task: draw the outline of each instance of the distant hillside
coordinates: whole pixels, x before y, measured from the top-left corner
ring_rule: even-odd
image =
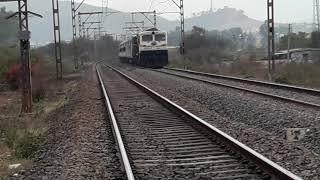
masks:
[[[8,20],[5,18],[8,16],[13,12],[7,12],[4,7],[0,8],[0,44],[6,44],[17,41],[17,38],[16,38],[18,26],[17,21],[15,18]]]
[[[207,12],[203,13],[199,16],[193,17],[186,20],[186,27],[187,29],[191,29],[194,25],[210,30],[221,30],[228,29],[236,27],[240,27],[241,28],[245,31],[252,32],[256,32],[260,29],[259,28],[263,23],[263,22],[256,20],[253,19],[246,16],[242,10],[238,10],[234,8],[225,7],[222,9],[220,9],[215,12]]]
[[[244,15],[243,11],[226,7],[215,12],[210,12],[204,13],[199,16],[186,19],[186,30],[191,30],[193,25],[203,27],[209,30],[217,29],[218,30],[228,29],[234,27],[241,27],[245,31],[257,31],[262,23],[262,22],[252,19]],[[29,2],[30,10],[43,15],[43,19],[35,17],[31,17],[30,22],[30,26],[32,34],[32,38],[31,41],[35,44],[39,43],[42,44],[50,42],[53,40],[51,0],[33,0]],[[120,12],[120,13],[109,16],[105,18],[105,22],[103,26],[111,33],[123,33],[124,23],[131,20],[131,15],[128,13]],[[71,31],[71,18],[70,1],[61,1],[60,5],[61,27],[63,40],[70,40],[72,36]],[[170,21],[164,18],[158,17],[158,24],[161,29],[169,31],[173,30],[180,24],[179,21]],[[79,9],[80,12],[101,11],[101,7],[97,7],[85,4]],[[8,9],[15,11],[16,9],[16,4],[8,6]],[[90,20],[94,21],[97,20],[93,18]],[[136,20],[139,20],[138,15]],[[110,9],[110,11],[116,11],[111,9]]]

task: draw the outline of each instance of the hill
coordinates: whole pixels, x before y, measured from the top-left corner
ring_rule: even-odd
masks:
[[[186,19],[186,27],[187,29],[191,29],[194,25],[210,30],[223,30],[238,27],[242,28],[244,31],[249,32],[256,32],[260,29],[259,28],[263,23],[263,22],[250,18],[244,14],[243,10],[238,10],[234,8],[224,7],[223,9],[219,9],[215,12],[210,11],[208,12],[204,12],[197,16]]]
[[[240,27],[246,31],[257,31],[262,22],[250,18],[244,15],[243,11],[226,7],[215,12],[207,12],[200,15],[186,19],[186,30],[191,30],[194,25],[204,27],[209,30],[217,29],[218,30],[228,29],[234,27]],[[44,16],[42,19],[35,17],[30,17],[30,27],[32,34],[32,39],[31,40],[33,44],[42,44],[50,42],[53,40],[51,0],[34,0],[29,2],[29,9]],[[106,17],[103,27],[112,33],[123,33],[123,28],[126,22],[131,20],[131,13],[120,12],[119,13]],[[71,18],[70,1],[60,1],[61,34],[63,40],[70,40],[72,36],[71,29]],[[161,29],[169,31],[173,30],[180,24],[179,21],[170,21],[162,17],[158,17],[158,24]],[[79,10],[80,12],[101,11],[101,7],[97,7],[86,4],[83,4]],[[16,10],[16,4],[8,4],[7,8],[14,11]],[[138,21],[143,19],[142,15],[135,17]],[[115,11],[117,10],[109,9],[109,11]],[[94,21],[97,19],[93,18],[90,20]]]
[[[0,9],[0,44],[8,44],[8,43],[17,41],[17,40],[16,36],[18,27],[17,20],[18,19],[12,18],[14,19],[7,20],[6,17],[13,13],[11,12],[7,12],[5,8],[3,7],[1,8]]]

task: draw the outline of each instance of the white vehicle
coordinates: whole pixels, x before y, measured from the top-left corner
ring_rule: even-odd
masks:
[[[168,64],[168,57],[167,38],[167,34],[165,31],[161,31],[155,28],[152,28],[141,32],[137,35],[132,37],[128,40],[121,43],[119,49],[119,57],[122,62],[127,62],[146,67],[153,67],[157,68],[162,67]]]

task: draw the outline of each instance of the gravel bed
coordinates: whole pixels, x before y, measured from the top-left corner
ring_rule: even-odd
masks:
[[[19,172],[19,177],[13,177],[13,179],[103,179],[125,179],[125,176],[121,170],[120,162],[116,154],[116,146],[113,137],[112,130],[106,112],[103,99],[102,99],[97,79],[93,71],[83,74],[83,78],[80,81],[67,95],[70,99],[63,107],[52,113],[48,119],[49,127],[47,134],[47,142],[37,154],[32,169]]]
[[[183,79],[157,72],[133,67],[121,64],[122,70],[138,80],[148,86],[212,124],[277,163],[295,173],[305,179],[320,179],[320,148],[319,144],[320,140],[320,112],[315,110],[302,107],[292,104],[273,100],[249,93],[245,93],[241,91],[224,88],[190,80]],[[288,142],[285,138],[286,132],[286,128],[308,128],[309,130],[303,140],[296,142]]]
[[[212,177],[225,177],[222,175],[227,175],[231,176],[233,172],[225,173],[213,173],[217,171],[212,167],[213,163],[196,166],[198,169],[191,167],[181,165],[169,166],[169,164],[176,164],[202,162],[207,160],[182,160],[176,156],[189,154],[185,152],[181,155],[181,150],[172,150],[175,148],[179,149],[182,146],[176,146],[172,147],[172,144],[167,142],[174,140],[176,136],[180,137],[173,143],[178,143],[183,136],[175,133],[181,129],[191,128],[187,131],[192,137],[201,138],[207,144],[202,146],[213,145],[218,146],[216,142],[210,140],[205,136],[194,129],[190,125],[186,120],[173,113],[133,85],[108,68],[103,68],[103,75],[107,90],[111,99],[121,131],[133,169],[137,179],[211,179],[210,175],[201,175],[212,171]],[[248,167],[248,172],[252,179],[262,179],[265,177]],[[245,168],[248,164],[237,160],[237,167],[232,167],[236,169]],[[220,151],[231,158],[238,159],[221,147]],[[168,130],[164,131],[168,126],[175,127],[175,132]],[[218,151],[216,146],[210,151]],[[198,150],[202,149],[204,151],[204,147],[198,146]],[[192,158],[204,157],[199,155]],[[225,170],[233,170],[235,169],[227,168]],[[160,127],[162,127],[160,133],[158,132]],[[189,147],[190,151],[194,148]],[[188,149],[186,144],[184,148]],[[239,179],[247,179],[245,178],[236,178]],[[216,166],[220,163],[216,162]],[[176,123],[179,125],[174,125]],[[183,123],[183,128],[181,127]],[[228,163],[223,164],[227,165]]]
[[[285,97],[290,98],[297,100],[309,102],[309,103],[320,104],[320,96],[318,96],[306,93],[292,91],[279,88],[264,86],[260,85],[256,85],[248,83],[240,82],[232,80],[223,79],[210,77],[182,72],[175,71],[166,69],[161,69],[160,71],[172,73],[176,74],[190,77],[195,78],[199,78],[199,79],[211,81],[217,83],[221,83],[229,85],[243,88],[250,89],[270,94],[272,94]]]

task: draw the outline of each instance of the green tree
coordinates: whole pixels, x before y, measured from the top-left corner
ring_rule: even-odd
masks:
[[[310,45],[310,39],[308,38],[308,34],[304,32],[300,32],[298,33],[291,33],[290,36],[290,49],[301,48],[308,48]],[[288,35],[286,35],[282,37],[281,36],[279,45],[281,50],[286,50],[288,47]]]
[[[17,20],[16,18],[10,19],[9,20],[5,18],[11,13],[6,12],[6,11],[5,7],[1,7],[3,8],[0,8],[0,44],[6,44],[9,42],[13,42],[17,40],[17,35],[18,27]]]
[[[261,25],[259,29],[259,33],[261,37],[261,39],[260,43],[262,47],[263,48],[267,48],[268,44],[268,25],[266,20],[264,23],[264,24]]]
[[[311,35],[311,42],[310,47],[315,48],[320,48],[320,32],[312,32]]]
[[[202,28],[195,26],[193,26],[193,28],[191,32],[191,34],[186,37],[186,48],[189,49],[194,49],[202,47],[207,45],[206,30]]]

